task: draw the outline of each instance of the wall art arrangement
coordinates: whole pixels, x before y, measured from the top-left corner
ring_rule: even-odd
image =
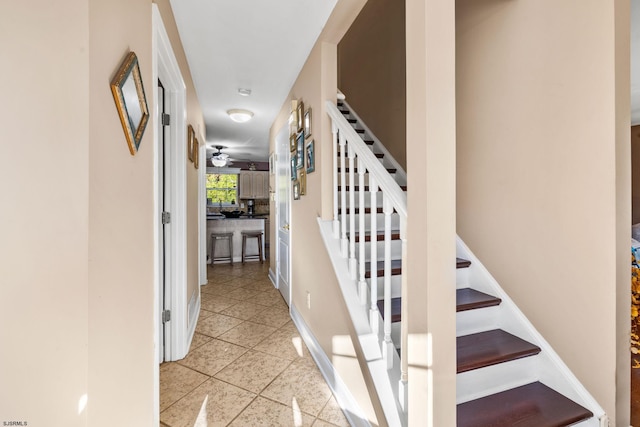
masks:
[[[149,112],[137,57],[134,52],[129,52],[115,74],[110,84],[111,89],[131,155],[135,155],[139,148],[140,143],[149,119]]]
[[[193,152],[193,161],[195,169],[199,169],[199,143],[197,138],[194,138],[193,147],[192,146]]]
[[[307,194],[307,174],[315,171],[315,145],[313,139],[310,138],[312,130],[312,111],[310,107],[305,110],[303,100],[292,100],[292,110],[290,118],[290,140],[291,162],[291,179],[293,182],[293,199],[299,201],[300,197]]]

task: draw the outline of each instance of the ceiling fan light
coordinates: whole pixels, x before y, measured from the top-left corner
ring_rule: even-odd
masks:
[[[227,159],[213,157],[211,160],[214,167],[224,167],[227,163]]]
[[[249,121],[253,116],[253,112],[247,110],[239,109],[232,109],[227,111],[227,113],[232,120],[239,123],[243,123]]]

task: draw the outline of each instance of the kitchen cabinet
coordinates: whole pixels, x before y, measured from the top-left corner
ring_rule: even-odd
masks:
[[[239,189],[239,198],[244,199],[269,199],[269,177],[267,171],[241,171],[239,177],[240,188]]]

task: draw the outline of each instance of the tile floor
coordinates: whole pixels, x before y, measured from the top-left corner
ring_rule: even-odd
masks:
[[[287,306],[268,278],[268,264],[253,263],[237,264],[232,267],[227,264],[208,269],[209,283],[201,288],[202,294],[201,312],[193,341],[187,357],[177,362],[162,363],[160,367],[160,418],[162,426],[177,427],[193,426],[207,396],[206,414],[208,426],[345,426],[349,425],[308,351],[289,315]]]

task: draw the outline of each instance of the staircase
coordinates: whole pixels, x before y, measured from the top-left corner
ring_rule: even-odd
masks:
[[[408,284],[402,273],[406,250],[406,173],[346,102],[326,103],[332,121],[334,137],[334,219],[331,224],[320,222],[321,231],[331,258],[366,359],[389,425],[407,425],[407,355],[401,351],[406,339],[401,300],[402,288]],[[596,427],[608,426],[605,413],[462,241],[457,239],[457,273],[457,426],[462,427],[503,426],[538,427],[574,425]]]

